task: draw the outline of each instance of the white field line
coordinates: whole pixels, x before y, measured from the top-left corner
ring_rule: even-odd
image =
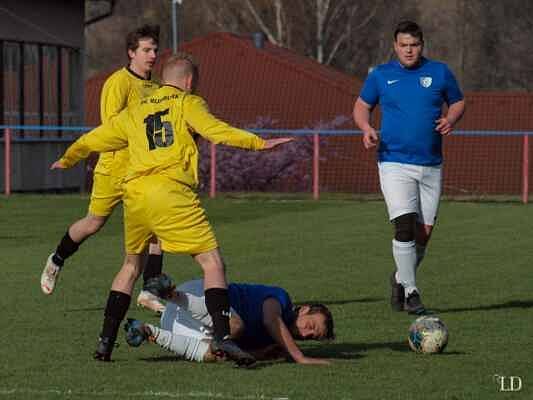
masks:
[[[235,395],[211,392],[179,392],[157,391],[127,392],[121,391],[117,392],[109,391],[84,391],[69,389],[44,389],[8,388],[0,388],[0,396],[17,395],[25,394],[30,395],[44,395],[69,396],[67,397],[76,396],[107,397],[120,398],[197,398],[220,399],[255,400],[289,400],[289,396],[284,396],[268,397],[262,394],[252,395]]]

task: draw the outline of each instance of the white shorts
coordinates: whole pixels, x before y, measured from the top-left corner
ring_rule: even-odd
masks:
[[[194,280],[184,283],[175,289],[181,293],[179,301],[175,302],[167,302],[165,309],[161,317],[161,328],[165,330],[173,332],[175,334],[179,334],[200,339],[207,339],[210,337],[212,322],[205,303],[203,284],[203,280]]]
[[[181,293],[178,302],[168,302],[162,315],[160,324],[162,329],[186,336],[194,337],[200,339],[207,339],[211,338],[213,324],[205,303],[203,279],[194,280],[188,281],[177,287],[176,290]],[[230,312],[235,312],[232,308]]]
[[[442,166],[424,166],[392,162],[379,162],[378,165],[381,189],[384,196],[388,211],[390,221],[402,215],[410,213],[417,213],[417,222],[427,225],[434,225],[437,217],[442,187]]]

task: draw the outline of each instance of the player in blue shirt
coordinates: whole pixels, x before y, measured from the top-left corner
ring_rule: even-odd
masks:
[[[261,359],[283,356],[288,356],[298,363],[307,364],[329,364],[327,360],[305,356],[298,347],[294,340],[319,340],[334,338],[332,316],[327,307],[321,304],[308,304],[294,307],[288,293],[280,287],[254,284],[233,283],[228,286],[231,310],[230,324],[232,337],[239,347],[251,352],[256,358]],[[185,283],[176,288],[166,274],[152,280],[146,288],[155,294],[168,299],[166,308],[162,315],[160,327],[142,323],[136,320],[130,320],[126,326],[127,340],[130,345],[137,346],[147,339],[189,360],[200,361],[215,361],[216,357],[210,346],[212,321],[207,311],[202,280],[194,280]]]
[[[391,306],[395,310],[418,314],[426,313],[416,283],[416,270],[422,260],[436,220],[442,187],[442,137],[448,135],[464,113],[465,105],[463,95],[452,73],[445,64],[423,57],[423,32],[415,22],[403,21],[397,27],[394,33],[394,49],[398,59],[379,66],[372,71],[366,80],[354,107],[354,121],[363,132],[363,145],[368,149],[378,146],[377,154],[380,183],[387,207],[390,221],[394,224],[395,233],[392,243],[392,251],[397,270],[391,276]],[[381,111],[381,128],[379,134],[369,121],[373,108],[379,104]]]

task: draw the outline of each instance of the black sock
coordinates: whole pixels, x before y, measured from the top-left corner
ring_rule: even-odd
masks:
[[[148,257],[147,262],[144,269],[143,276],[143,282],[146,283],[149,279],[157,276],[161,274],[162,270],[162,266],[163,254],[158,255],[156,254],[149,254]]]
[[[217,340],[221,340],[230,335],[230,330],[229,319],[230,311],[228,291],[227,289],[219,288],[211,288],[206,290],[205,291],[205,301],[207,309],[213,321],[214,337]]]
[[[109,294],[104,316],[105,316],[101,336],[109,338],[114,342],[116,339],[120,325],[126,314],[130,305],[131,297],[130,295],[120,292],[111,290]]]
[[[65,260],[77,251],[81,243],[77,243],[73,241],[69,234],[68,229],[67,231],[61,240],[52,258],[53,262],[57,265],[61,267],[63,266]]]

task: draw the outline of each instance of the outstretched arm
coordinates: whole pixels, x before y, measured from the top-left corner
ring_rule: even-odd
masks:
[[[278,138],[265,140],[254,134],[244,130],[233,127],[227,123],[220,120],[210,113],[204,100],[197,96],[187,96],[184,102],[184,113],[186,120],[190,127],[211,142],[218,144],[223,144],[253,150],[264,150],[273,148],[281,144],[289,142],[293,140],[292,138]]]
[[[86,134],[82,136],[71,145],[66,151],[62,157],[51,165],[50,169],[63,169],[72,167],[79,161],[88,157],[91,152],[104,152],[122,149],[128,145],[127,136],[113,120],[112,122],[102,125]]]
[[[279,145],[284,144],[290,142],[294,140],[295,139],[291,138],[283,137],[285,138],[266,139],[265,142],[265,146],[263,150],[271,149]]]
[[[263,304],[263,322],[267,330],[272,337],[290,356],[295,362],[303,364],[316,364],[327,365],[331,363],[325,359],[306,357],[298,347],[289,330],[282,319],[281,312],[281,307],[279,302],[273,298],[268,298]]]

